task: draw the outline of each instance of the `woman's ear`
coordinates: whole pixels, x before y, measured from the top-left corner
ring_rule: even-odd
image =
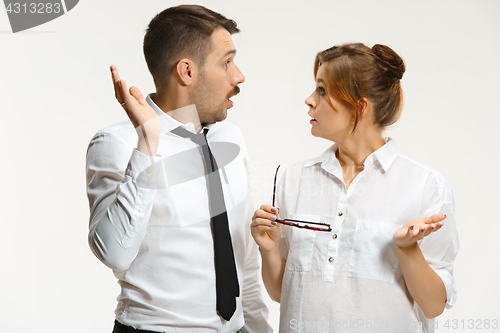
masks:
[[[368,109],[371,103],[364,97],[360,99],[357,104],[357,111],[359,119],[366,115]]]

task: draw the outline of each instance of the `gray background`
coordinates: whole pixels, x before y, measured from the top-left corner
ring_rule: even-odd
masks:
[[[303,102],[314,88],[312,70],[315,53],[336,44],[357,41],[371,45],[381,43],[391,46],[405,59],[407,70],[402,81],[406,102],[402,117],[387,133],[405,154],[440,171],[453,187],[461,248],[455,264],[455,275],[459,290],[457,305],[438,318],[439,332],[462,332],[461,326],[484,327],[484,319],[499,319],[498,302],[500,273],[498,251],[499,218],[496,209],[500,203],[498,173],[499,109],[497,101],[499,90],[500,21],[496,17],[500,10],[499,1],[288,1],[245,1],[213,0],[200,3],[237,21],[243,32],[233,38],[238,51],[236,62],[247,78],[228,116],[244,132],[252,162],[255,207],[270,200],[273,173],[277,163],[285,167],[297,161],[316,156],[329,146],[330,142],[310,136],[308,108]],[[108,67],[114,63],[129,85],[136,85],[144,93],[153,92],[154,86],[142,56],[142,38],[148,22],[158,12],[179,2],[165,1],[108,1],[84,0],[64,16],[23,33],[11,34],[6,11],[0,10],[0,142],[2,189],[0,196],[0,325],[2,332],[31,332],[36,325],[40,332],[111,332],[115,302],[119,289],[112,272],[94,257],[87,245],[88,207],[85,191],[84,167],[86,147],[93,134],[101,128],[127,118],[115,100]],[[279,306],[268,299],[273,326],[278,327]],[[458,328],[444,328],[447,319],[457,321]]]

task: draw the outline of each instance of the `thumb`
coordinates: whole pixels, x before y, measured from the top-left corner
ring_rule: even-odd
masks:
[[[423,222],[427,224],[436,223],[441,221],[445,219],[446,217],[446,215],[444,214],[435,214],[429,217],[424,218],[424,220]]]
[[[130,94],[142,105],[148,104],[147,103],[143,95],[139,89],[137,87],[133,86],[129,89]]]

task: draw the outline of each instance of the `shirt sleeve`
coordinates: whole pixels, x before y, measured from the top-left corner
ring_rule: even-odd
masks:
[[[424,199],[420,216],[427,217],[436,214],[444,214],[447,216],[441,229],[434,233],[426,237],[420,241],[420,248],[428,264],[438,275],[443,281],[446,291],[447,299],[446,308],[450,308],[455,304],[457,296],[457,289],[453,274],[453,262],[457,254],[459,246],[455,220],[454,200],[451,188],[441,175],[433,174],[427,180]]]
[[[242,303],[245,325],[239,332],[246,333],[270,333],[274,332],[268,322],[269,313],[263,299],[261,278],[260,271],[260,256],[257,245],[251,235],[249,223],[246,223],[247,228],[246,232],[247,236],[247,243],[244,266],[244,273],[242,291]],[[253,204],[249,193],[246,204],[247,206],[245,215],[247,216],[250,223],[253,212]],[[251,180],[250,176],[248,158],[243,150],[245,165],[247,170],[248,182],[248,188],[251,188]]]
[[[88,242],[91,249],[98,259],[115,271],[123,271],[128,268],[136,256],[145,233],[147,224],[151,213],[154,194],[159,171],[159,163],[154,164],[160,157],[152,158],[129,146],[117,136],[110,133],[98,133],[92,139],[87,150],[86,169],[87,193],[89,201],[90,213]]]
[[[294,190],[295,186],[291,184],[287,188],[287,176],[290,169],[287,169],[284,173],[282,177],[278,180],[276,190],[276,200],[275,204],[279,209],[279,218],[282,219],[289,217],[289,213],[286,204],[289,202],[294,202],[293,197],[286,198],[286,193],[294,195],[296,194]],[[288,256],[290,245],[290,241],[289,241],[292,237],[292,228],[282,226],[282,232],[279,244],[279,250],[282,262],[286,264]],[[268,204],[272,205],[272,201]]]
[[[259,333],[274,332],[268,322],[269,313],[262,296],[262,288],[260,276],[260,262],[257,247],[253,239],[249,239],[247,249],[245,264],[242,294],[242,303],[245,323],[240,332]]]

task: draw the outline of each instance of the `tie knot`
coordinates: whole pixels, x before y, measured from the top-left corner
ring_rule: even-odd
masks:
[[[197,134],[191,132],[180,126],[171,131],[171,132],[177,135],[185,138],[189,138],[195,143],[201,146],[206,145],[207,145],[207,141],[206,136],[208,132],[208,128],[204,128],[203,132],[201,132]]]

